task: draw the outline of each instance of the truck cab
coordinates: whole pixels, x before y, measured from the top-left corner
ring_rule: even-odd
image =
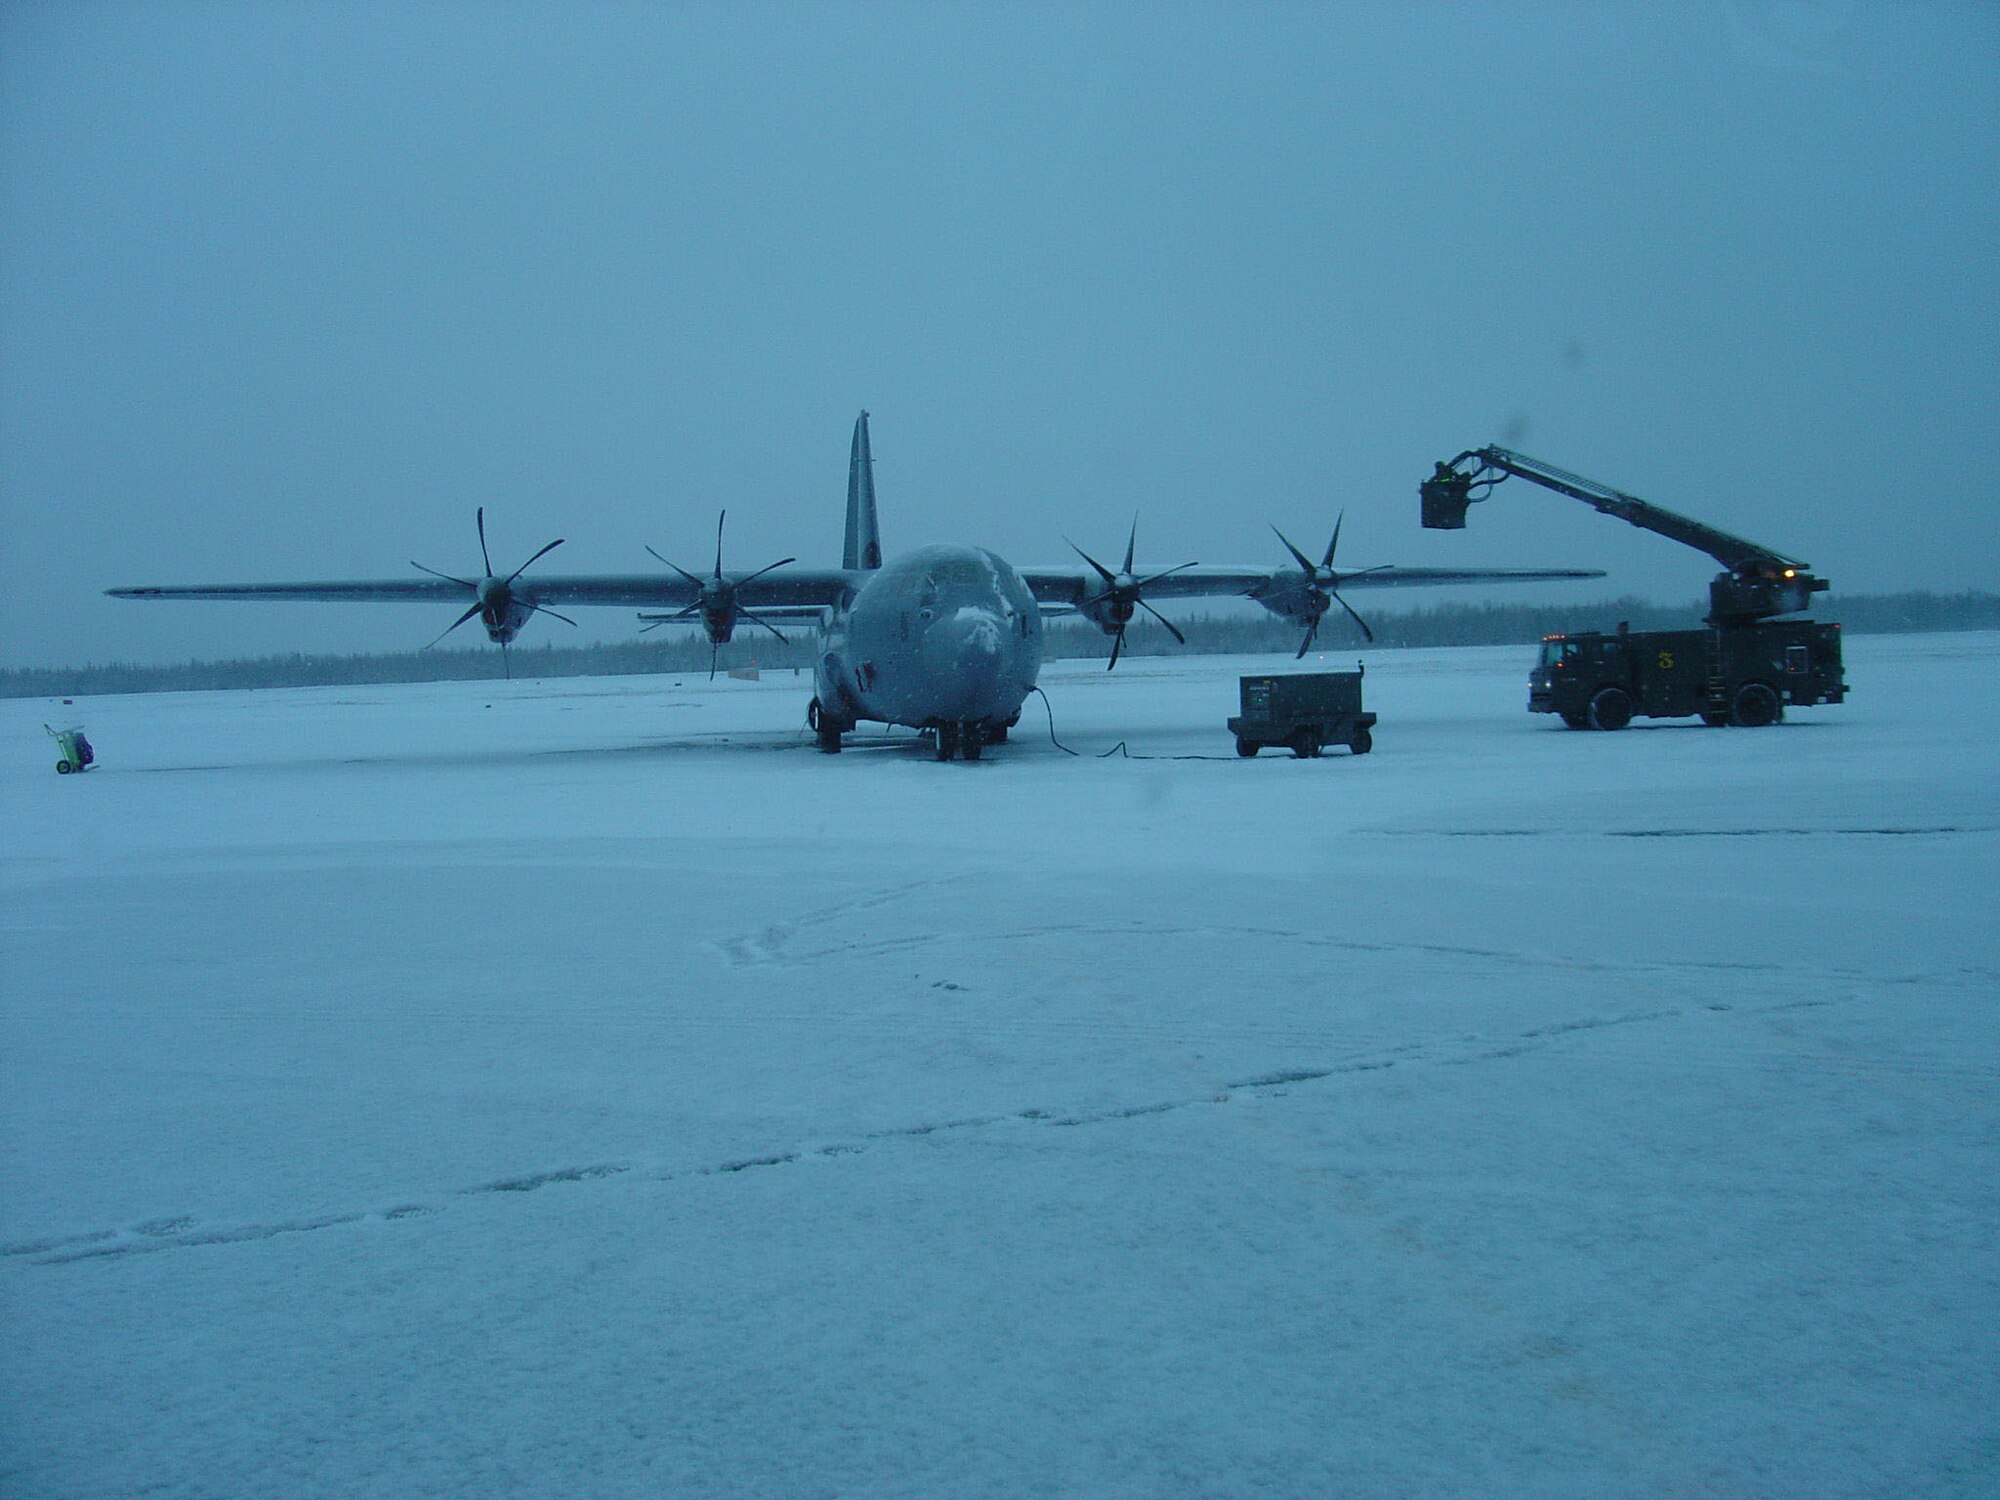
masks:
[[[1591,704],[1606,687],[1616,688],[1624,695],[1624,701],[1636,707],[1636,687],[1628,634],[1584,633],[1545,636],[1530,678],[1530,712],[1558,713],[1569,727],[1615,727],[1607,725],[1592,726]],[[1607,706],[1615,706],[1616,700],[1607,700]],[[1623,722],[1629,722],[1629,708]]]

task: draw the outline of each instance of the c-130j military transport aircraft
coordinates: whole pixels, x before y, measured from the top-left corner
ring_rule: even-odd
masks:
[[[467,603],[446,634],[477,617],[503,653],[529,619],[542,612],[572,624],[555,606],[620,606],[675,613],[640,614],[646,626],[699,621],[715,646],[728,641],[742,619],[780,636],[771,619],[814,622],[820,630],[814,693],[806,715],[822,750],[839,751],[843,735],[865,720],[934,731],[938,759],[976,759],[1016,723],[1043,661],[1043,615],[1082,614],[1111,637],[1114,668],[1136,610],[1143,609],[1184,640],[1148,599],[1245,596],[1305,630],[1298,656],[1311,648],[1325,612],[1336,602],[1372,640],[1372,632],[1338,593],[1342,588],[1603,577],[1601,570],[1373,568],[1343,573],[1332,566],[1340,528],[1317,566],[1279,533],[1296,566],[1275,568],[1204,567],[1191,563],[1151,573],[1134,570],[1135,524],[1122,567],[1114,571],[1071,544],[1087,566],[1017,569],[988,549],[929,545],[882,562],[867,416],[863,411],[852,436],[843,565],[838,569],[789,569],[789,558],[749,574],[723,572],[719,521],[714,572],[704,579],[666,562],[672,573],[525,578],[526,568],[562,542],[553,540],[507,576],[495,574],[487,554],[482,509],[477,518],[485,574],[474,580],[412,564],[430,577],[404,580],[111,589],[123,598]]]

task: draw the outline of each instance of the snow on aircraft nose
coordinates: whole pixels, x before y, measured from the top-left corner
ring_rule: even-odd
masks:
[[[977,718],[989,713],[1006,663],[1007,629],[999,614],[991,608],[967,605],[932,624],[925,635],[922,653],[926,664],[936,675],[942,691],[937,710],[942,717]]]

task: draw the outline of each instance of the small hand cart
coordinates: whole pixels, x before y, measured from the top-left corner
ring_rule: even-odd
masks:
[[[1298,758],[1316,758],[1327,744],[1347,744],[1357,756],[1372,750],[1372,730],[1378,716],[1362,710],[1362,669],[1351,672],[1247,676],[1240,678],[1241,715],[1227,720],[1240,756],[1252,757],[1264,746],[1288,746]]]
[[[58,741],[60,756],[55,768],[60,775],[83,771],[95,762],[94,752],[80,725],[58,731],[45,723],[45,731]]]

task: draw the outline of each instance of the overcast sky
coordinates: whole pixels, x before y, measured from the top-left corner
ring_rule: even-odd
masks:
[[[1024,564],[1065,561],[1064,535],[1110,555],[1138,512],[1142,562],[1283,562],[1268,521],[1316,552],[1344,507],[1343,563],[1603,566],[1611,578],[1580,589],[1695,601],[1712,563],[1517,481],[1455,534],[1420,531],[1415,487],[1434,460],[1496,439],[1806,558],[1846,591],[1993,588],[2000,559],[2000,9],[1988,4],[1046,5],[46,4],[9,0],[0,37],[0,665],[420,646],[449,620],[440,608],[106,601],[108,585],[414,576],[407,563],[474,570],[478,504],[504,568],[558,534],[570,539],[538,571],[641,571],[645,544],[699,569],[727,505],[730,564],[838,563],[849,426],[872,410],[885,546],[975,541]],[[629,636],[628,611],[585,611],[583,638]]]

